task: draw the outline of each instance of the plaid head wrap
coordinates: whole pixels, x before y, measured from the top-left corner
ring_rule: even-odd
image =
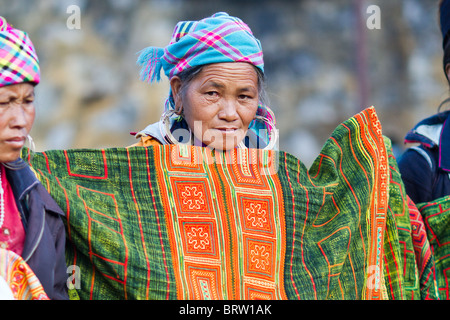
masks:
[[[226,12],[219,12],[207,18],[197,21],[183,21],[178,23],[175,28],[169,45],[165,48],[149,47],[141,51],[137,62],[141,67],[141,80],[148,82],[159,81],[161,68],[163,68],[166,75],[169,79],[183,71],[193,67],[214,63],[231,62],[247,62],[252,64],[264,71],[263,54],[260,42],[253,35],[249,27],[239,18],[229,16]]]
[[[14,28],[7,23],[6,19],[0,16],[0,66],[1,70],[0,75],[0,87],[26,82],[40,83],[40,74],[39,61],[32,43],[27,33]]]

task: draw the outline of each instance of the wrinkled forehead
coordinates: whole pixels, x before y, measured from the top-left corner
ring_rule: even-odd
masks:
[[[36,95],[35,94],[35,86],[33,83],[26,82],[4,86],[0,87],[0,97],[4,98],[11,97],[32,96]]]

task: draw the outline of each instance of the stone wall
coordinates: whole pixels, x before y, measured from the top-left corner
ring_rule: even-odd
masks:
[[[149,85],[139,81],[139,69],[136,65],[137,52],[149,45],[166,46],[177,21],[199,19],[218,11],[225,11],[244,20],[260,40],[264,49],[268,90],[271,106],[276,113],[280,135],[280,148],[297,156],[309,165],[317,155],[321,147],[332,131],[339,123],[366,107],[374,104],[382,122],[384,133],[401,145],[405,134],[418,120],[435,112],[440,102],[447,97],[448,90],[442,70],[442,56],[441,39],[437,19],[437,0],[407,0],[403,1],[381,0],[292,0],[223,0],[219,1],[193,0],[0,0],[0,14],[17,27],[26,31],[30,34],[40,56],[43,81],[37,88],[37,118],[32,132],[37,150],[128,146],[136,141],[128,132],[136,131],[159,119],[168,90],[168,83],[166,79],[157,84]],[[365,24],[370,15],[366,11],[371,4],[380,7],[380,29],[368,29]],[[81,9],[80,29],[69,29],[67,23],[71,14],[66,11],[73,4]]]

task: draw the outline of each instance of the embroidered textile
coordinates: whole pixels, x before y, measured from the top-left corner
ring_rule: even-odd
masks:
[[[5,249],[0,248],[0,275],[6,282],[10,288],[14,298],[18,300],[48,300],[48,297],[35,274],[21,257],[13,252]]]
[[[448,226],[450,219],[450,196],[446,196],[431,202],[425,203],[421,203],[417,205],[423,217],[429,241],[431,245],[435,261],[437,283],[440,299],[446,300],[450,300],[449,290],[450,288],[448,278],[450,275],[450,234]]]
[[[41,181],[66,214],[67,238],[67,264],[79,266],[81,299],[374,299],[422,299],[425,292],[430,299],[436,297],[433,286],[418,280],[427,271],[414,252],[422,252],[419,256],[428,257],[429,247],[415,250],[408,204],[388,141],[383,138],[375,110],[369,108],[338,126],[309,170],[297,159],[288,153],[251,149],[238,149],[225,153],[203,148],[172,145],[94,150],[59,150],[36,153],[31,164]]]
[[[391,274],[396,273],[402,274],[397,285],[403,289],[398,298],[405,299],[437,299],[439,298],[437,289],[435,263],[433,254],[426,233],[424,222],[420,215],[417,207],[407,195],[402,182],[400,173],[397,164],[390,148],[388,148],[390,171],[390,204],[388,212],[388,222],[393,224],[392,228],[387,227],[387,239],[390,254],[386,259],[386,266]],[[390,286],[395,286],[392,282]]]
[[[39,83],[40,77],[39,61],[32,43],[27,33],[12,27],[4,18],[0,16],[0,68],[2,68],[0,75],[0,87],[25,82],[30,82]]]

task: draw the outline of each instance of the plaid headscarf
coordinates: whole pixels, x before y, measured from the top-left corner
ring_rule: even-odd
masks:
[[[249,27],[239,18],[229,16],[226,12],[219,12],[207,18],[197,21],[183,21],[178,23],[175,28],[169,45],[165,48],[149,47],[141,51],[137,62],[141,67],[141,80],[148,82],[159,81],[161,68],[163,68],[166,75],[169,79],[183,71],[193,67],[212,63],[233,62],[247,62],[252,64],[264,71],[264,66],[262,48],[259,40],[254,37]]]
[[[32,82],[36,84],[40,82],[40,74],[39,61],[32,43],[27,33],[14,28],[7,23],[6,19],[0,16],[0,87],[26,82]]]

